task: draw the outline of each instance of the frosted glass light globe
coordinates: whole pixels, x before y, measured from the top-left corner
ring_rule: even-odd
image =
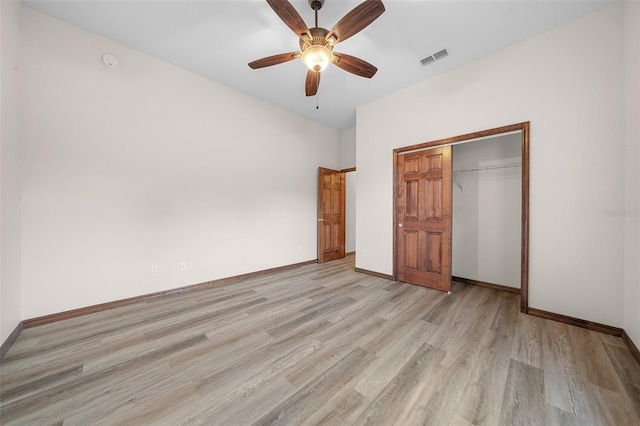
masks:
[[[333,55],[330,49],[322,45],[313,45],[303,51],[302,56],[302,60],[310,71],[321,72],[331,63],[333,59]]]

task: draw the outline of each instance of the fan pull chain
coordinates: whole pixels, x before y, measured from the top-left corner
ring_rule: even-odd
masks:
[[[319,107],[319,99],[318,101],[319,96],[317,92],[316,94],[316,108],[318,111]]]

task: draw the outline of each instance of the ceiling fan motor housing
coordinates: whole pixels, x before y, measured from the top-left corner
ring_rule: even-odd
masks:
[[[328,30],[320,27],[309,28],[312,37],[311,40],[304,38],[300,38],[300,47],[302,51],[302,60],[310,70],[317,72],[323,71],[329,63],[333,61],[332,45],[327,41],[326,36],[328,34]]]
[[[309,28],[312,37],[310,40],[307,38],[300,38],[299,42],[301,50],[305,50],[307,47],[318,45],[322,45],[332,50],[333,46],[329,42],[326,37],[329,31],[327,29],[319,27]]]

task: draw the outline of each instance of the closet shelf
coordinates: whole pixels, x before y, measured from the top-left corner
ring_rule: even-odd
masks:
[[[492,170],[504,169],[513,168],[522,168],[522,162],[516,162],[518,163],[513,163],[497,165],[486,166],[470,168],[464,168],[451,171],[453,175],[464,174],[462,173],[478,172]]]

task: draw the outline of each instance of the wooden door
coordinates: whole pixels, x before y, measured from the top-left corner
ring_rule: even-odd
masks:
[[[451,249],[452,227],[451,213],[452,207],[451,174],[452,169],[451,146],[397,155],[396,174],[396,274],[398,280],[444,291],[451,291]]]
[[[345,257],[345,191],[346,181],[344,172],[323,168],[319,168],[318,189],[318,262],[320,263]]]

